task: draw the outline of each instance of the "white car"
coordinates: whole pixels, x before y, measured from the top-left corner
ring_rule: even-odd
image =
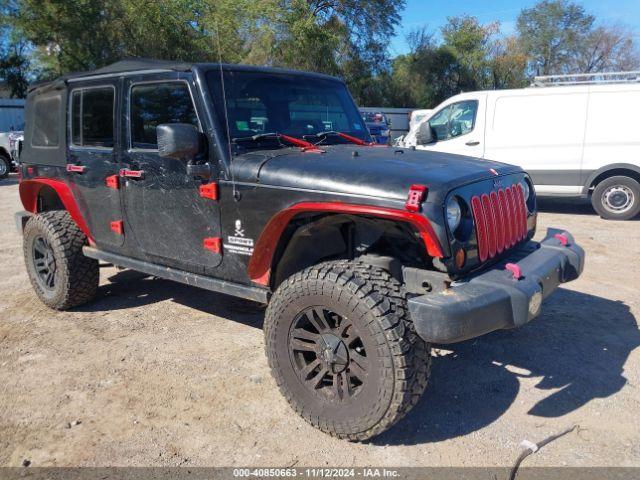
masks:
[[[640,109],[640,72],[622,74],[601,74],[597,77],[586,75],[578,76],[540,77],[532,87],[514,90],[468,92],[452,97],[438,106],[428,120],[421,123],[415,136],[406,135],[402,146],[467,155],[519,165],[532,176],[538,196],[562,196],[590,198],[594,208],[602,218],[626,220],[640,213],[640,130],[634,116]]]
[[[394,146],[402,147],[415,145],[415,137],[420,124],[428,119],[433,112],[433,109],[418,109],[410,112],[409,117],[409,131],[405,135],[395,138]]]
[[[433,109],[419,109],[413,110],[410,114],[409,119],[409,123],[410,131],[415,129],[421,122],[427,118],[433,113]]]
[[[13,131],[11,132],[0,132],[0,179],[6,178],[12,170],[16,168],[18,159],[20,142],[23,140],[23,132],[17,132]]]

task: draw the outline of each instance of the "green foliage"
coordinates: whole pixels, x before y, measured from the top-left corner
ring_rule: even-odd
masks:
[[[499,25],[495,23],[483,25],[473,16],[450,17],[441,30],[443,40],[439,45],[434,42],[434,37],[423,30],[411,33],[408,39],[412,52],[396,58],[393,64],[391,93],[388,103],[398,106],[430,108],[453,95],[465,91],[493,88],[513,88],[523,85],[525,62],[512,44],[499,36]]]
[[[523,49],[528,53],[530,67],[537,75],[543,75],[567,73],[572,57],[578,50],[593,26],[596,17],[587,13],[581,5],[564,0],[543,0],[530,9],[524,9],[520,14],[517,20],[517,28]]]
[[[594,18],[579,5],[568,0],[544,0],[520,13],[517,22],[517,36],[503,37],[497,23],[482,24],[473,16],[450,17],[441,29],[439,39],[422,28],[408,35],[409,53],[389,60],[387,48],[397,26],[406,0],[4,0],[0,4],[0,79],[7,83],[13,95],[24,96],[28,79],[55,77],[70,71],[95,69],[126,57],[143,57],[192,61],[218,61],[276,66],[327,73],[344,78],[357,102],[362,105],[433,107],[443,100],[462,91],[499,88],[517,88],[527,85],[535,73],[544,74],[639,69],[640,62],[633,35],[620,26],[594,25]]]

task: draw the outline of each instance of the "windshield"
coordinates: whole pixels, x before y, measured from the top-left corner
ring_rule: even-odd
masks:
[[[326,132],[338,132],[352,136],[365,141],[371,141],[368,132],[356,107],[345,86],[340,82],[334,80],[298,75],[242,71],[225,71],[224,75],[229,129],[231,139],[243,139],[267,133],[277,133],[308,140],[314,143],[348,143],[343,138],[333,135],[322,135]],[[224,105],[219,70],[213,70],[207,73],[207,80],[219,119],[224,119]],[[242,146],[251,148],[251,144]]]

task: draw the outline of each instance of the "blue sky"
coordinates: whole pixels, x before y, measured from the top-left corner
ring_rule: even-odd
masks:
[[[402,21],[390,46],[390,52],[392,56],[405,53],[408,48],[405,39],[406,34],[418,27],[426,26],[431,31],[439,31],[439,27],[446,22],[447,17],[466,14],[478,17],[481,23],[489,23],[498,20],[501,24],[503,33],[510,34],[514,32],[516,19],[521,9],[534,6],[537,0],[406,0],[406,7],[402,14]],[[597,23],[612,23],[624,25],[634,33],[636,38],[640,43],[640,0],[584,0],[575,2],[582,4],[587,12],[595,15]]]

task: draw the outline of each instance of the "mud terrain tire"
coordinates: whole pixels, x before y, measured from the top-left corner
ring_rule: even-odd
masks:
[[[315,427],[334,436],[354,441],[365,441],[388,429],[404,416],[419,400],[427,385],[431,361],[429,345],[417,336],[407,310],[404,287],[384,269],[363,263],[343,260],[323,263],[294,274],[279,286],[267,309],[265,321],[266,352],[273,375],[282,393],[296,412]]]
[[[23,238],[23,250],[28,274],[35,292],[42,302],[53,309],[64,310],[87,303],[95,297],[99,282],[99,271],[98,262],[83,255],[82,248],[87,242],[86,236],[78,227],[67,211],[56,210],[38,214],[30,218],[25,226]]]

